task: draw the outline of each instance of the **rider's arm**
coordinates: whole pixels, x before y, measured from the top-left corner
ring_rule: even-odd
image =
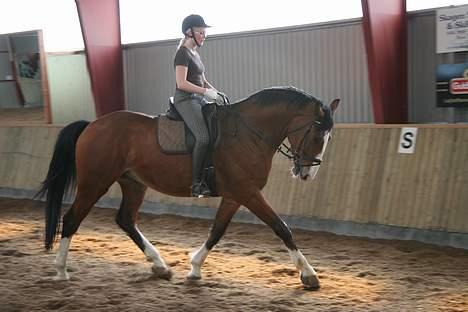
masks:
[[[187,80],[188,67],[180,65],[175,66],[175,72],[177,88],[184,91],[191,93],[197,93],[203,95],[206,91],[207,88],[204,88],[196,85],[188,81]]]
[[[216,90],[217,89],[213,87],[207,80],[203,72],[202,77],[203,77],[204,87],[209,88]]]

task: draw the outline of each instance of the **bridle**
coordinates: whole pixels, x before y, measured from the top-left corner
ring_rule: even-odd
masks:
[[[292,144],[288,146],[284,141],[277,149],[277,152],[283,155],[294,163],[294,169],[297,173],[303,166],[318,166],[321,164],[322,160],[316,157],[305,157],[302,153],[312,129],[315,128],[323,132],[331,130],[323,122],[316,120],[312,120],[290,131],[286,131],[285,136],[286,137],[290,134],[294,133],[306,128],[306,130],[296,150],[292,148]],[[229,114],[235,115],[236,119],[241,121],[246,127],[263,141],[270,142],[269,137],[265,136],[262,131],[252,126],[237,112],[231,109],[229,100],[226,95],[221,93],[224,102],[222,106],[226,107]],[[237,128],[233,135],[234,137],[237,132]]]
[[[310,135],[312,128],[316,128],[320,130],[320,131],[324,131],[322,122],[315,120],[313,120],[295,129],[289,131],[285,134],[287,136],[292,133],[297,132],[305,128],[307,128],[303,136],[298,145],[297,149],[293,149],[292,145],[288,145],[284,142],[278,147],[277,151],[289,159],[293,161],[295,167],[312,166],[318,166],[321,164],[322,160],[316,157],[305,157],[302,153],[305,147],[305,143]]]

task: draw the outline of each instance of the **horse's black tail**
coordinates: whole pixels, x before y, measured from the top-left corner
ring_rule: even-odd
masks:
[[[51,250],[59,232],[62,201],[65,193],[70,194],[75,188],[76,175],[75,152],[75,146],[78,138],[89,123],[88,121],[77,121],[68,125],[61,130],[56,141],[53,155],[51,160],[46,178],[43,182],[40,189],[34,198],[41,198],[47,193],[46,199],[45,218],[45,237],[44,241],[46,250]]]

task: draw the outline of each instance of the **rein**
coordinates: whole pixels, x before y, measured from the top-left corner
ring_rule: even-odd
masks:
[[[262,140],[270,144],[274,144],[274,143],[270,138],[270,136],[266,135],[260,130],[255,127],[250,125],[238,112],[235,112],[235,117],[243,123],[246,127],[248,129],[258,137]]]
[[[239,112],[236,111],[231,108],[231,104],[228,98],[225,94],[221,93],[217,93],[223,98],[223,102],[221,106],[225,108],[227,113],[235,116],[236,120],[240,120],[246,127],[248,129],[258,137],[262,140],[268,143],[273,144],[274,144],[269,137],[269,136],[264,135],[264,133],[260,130],[251,125],[241,116]],[[235,132],[232,136],[237,136],[237,122],[236,124],[236,128]]]

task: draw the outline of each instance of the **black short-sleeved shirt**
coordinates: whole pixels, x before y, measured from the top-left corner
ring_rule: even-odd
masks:
[[[188,81],[200,87],[204,87],[203,75],[205,68],[198,53],[192,53],[190,50],[183,46],[181,46],[177,51],[175,55],[174,62],[174,66],[184,66],[188,68],[187,77],[187,81]]]

